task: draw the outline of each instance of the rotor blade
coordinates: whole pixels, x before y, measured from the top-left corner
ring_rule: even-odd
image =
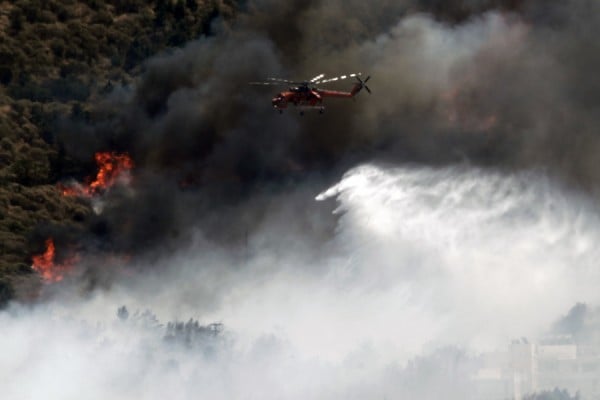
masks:
[[[364,81],[365,84],[371,77],[369,75]]]
[[[276,78],[270,77],[265,79],[269,80],[267,81],[280,82],[294,84],[298,84],[299,82],[294,81],[286,79]]]
[[[360,71],[359,73],[354,73],[346,75],[342,75],[337,77],[330,78],[317,82],[314,83],[319,84],[325,83],[332,82],[340,80],[344,80],[348,78],[357,77],[360,75],[361,75]]]
[[[333,78],[329,78],[329,79],[317,82],[315,83],[319,84],[331,82],[336,81],[340,78],[339,77],[335,77]]]
[[[283,82],[250,82],[247,84],[254,85],[273,86],[284,86],[287,84]]]
[[[367,91],[370,95],[372,93],[369,87],[365,85],[364,86],[364,87]]]
[[[319,80],[320,79],[321,79],[326,75],[322,73],[318,75],[311,79],[310,82],[313,83]]]

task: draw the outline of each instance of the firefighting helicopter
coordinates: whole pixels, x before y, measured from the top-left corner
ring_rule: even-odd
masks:
[[[325,79],[325,74],[320,74],[309,80],[301,81],[293,81],[285,79],[275,78],[268,78],[264,81],[258,82],[250,82],[251,85],[267,85],[284,86],[289,85],[288,90],[283,91],[276,95],[272,100],[273,108],[281,113],[287,108],[288,104],[292,104],[300,108],[300,115],[304,115],[304,110],[309,109],[317,109],[320,113],[324,113],[325,107],[322,100],[326,97],[353,98],[364,87],[371,95],[371,91],[366,84],[370,78],[370,75],[363,81],[360,77],[361,73],[353,73],[351,74]],[[335,82],[347,79],[348,78],[356,78],[357,81],[350,92],[323,89],[316,86],[332,82]]]

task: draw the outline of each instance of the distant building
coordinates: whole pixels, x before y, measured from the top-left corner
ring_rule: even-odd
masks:
[[[543,391],[550,391],[556,388],[568,390],[572,395],[579,393],[582,400],[600,400],[600,346],[595,344],[591,345],[577,345],[570,336],[557,336],[545,338],[536,343],[530,342],[524,338],[511,343],[507,352],[490,353],[482,355],[481,366],[473,378],[475,390],[474,399],[499,400],[513,399],[519,400],[532,393]]]

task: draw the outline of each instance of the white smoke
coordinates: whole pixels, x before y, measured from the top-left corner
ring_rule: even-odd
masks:
[[[295,209],[283,200],[273,205],[273,218],[248,239],[244,260],[206,244],[200,234],[195,245],[160,262],[178,266],[82,298],[68,289],[51,301],[30,307],[14,306],[0,315],[0,388],[3,398],[18,399],[164,399],[214,398],[219,399],[378,398],[404,396],[412,398],[464,398],[472,357],[482,351],[501,348],[515,337],[540,335],[576,302],[598,304],[600,277],[595,269],[600,235],[600,215],[590,200],[559,185],[539,171],[511,174],[462,166],[436,169],[410,166],[399,168],[366,165],[350,170],[338,184],[318,195],[316,199],[337,198],[340,217],[335,238],[317,253],[301,235],[287,236],[283,233]],[[182,343],[166,340],[165,321],[186,321],[191,317],[205,323],[222,322],[226,330],[215,338]],[[125,303],[131,314],[125,321],[117,317],[115,310]],[[448,346],[461,350],[435,351]]]

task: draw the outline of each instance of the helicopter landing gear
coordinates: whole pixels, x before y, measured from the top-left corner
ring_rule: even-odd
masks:
[[[325,110],[324,108],[320,108],[319,110],[319,114],[323,114]]]
[[[299,115],[300,113],[300,116],[304,116],[304,111],[300,111]]]

